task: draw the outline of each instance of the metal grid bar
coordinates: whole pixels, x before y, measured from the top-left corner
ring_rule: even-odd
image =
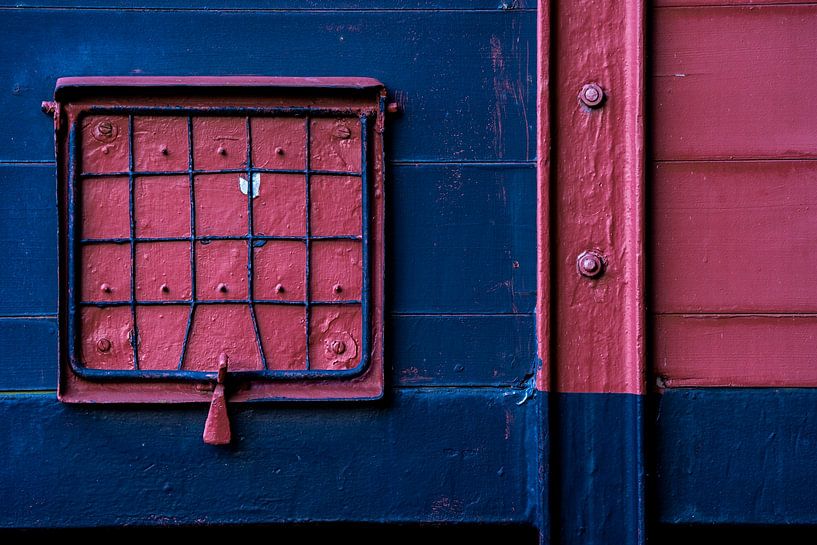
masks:
[[[82,173],[77,131],[82,115],[73,123],[69,132],[69,218],[69,285],[76,286],[76,244],[131,244],[131,295],[128,301],[77,301],[74,289],[69,290],[69,350],[71,366],[77,374],[86,378],[102,380],[109,379],[211,380],[217,372],[189,371],[183,369],[195,312],[197,305],[226,304],[247,304],[250,308],[254,332],[263,367],[263,371],[242,371],[234,374],[255,378],[272,379],[347,378],[361,373],[368,364],[369,325],[368,198],[367,123],[372,112],[305,108],[219,108],[207,109],[175,108],[91,107],[84,114],[128,114],[129,166],[127,173]],[[134,371],[90,369],[80,364],[78,350],[79,332],[76,317],[77,307],[112,307],[131,306],[134,332],[131,342],[134,352]],[[190,206],[190,237],[136,237],[134,177],[158,175],[187,175],[189,180]],[[306,189],[306,235],[302,237],[254,235],[253,214],[253,176],[257,173],[280,173],[305,175]],[[354,305],[361,306],[362,318],[361,360],[354,368],[336,371],[310,369],[309,348],[311,306]],[[128,238],[77,239],[75,230],[77,180],[83,178],[113,177],[128,175],[130,234]],[[219,174],[240,173],[247,175],[248,234],[244,236],[196,236],[195,176],[202,174]],[[142,242],[190,242],[191,300],[138,301],[136,297],[136,244]],[[363,258],[362,296],[361,300],[310,301],[311,240],[352,240],[361,242]],[[310,175],[352,176],[361,178],[362,218],[362,236],[311,236]],[[297,240],[306,243],[305,296],[304,301],[261,300],[254,297],[254,249],[256,240]],[[213,240],[246,240],[248,247],[248,299],[199,300],[197,295],[196,274],[196,243]],[[190,305],[180,359],[176,371],[151,371],[138,369],[138,331],[136,327],[136,307],[158,305]],[[188,171],[135,171],[133,127],[134,114],[155,115],[186,115],[188,132]],[[268,368],[255,313],[255,304],[270,305],[299,305],[305,308],[306,361],[304,371],[272,370]],[[232,115],[241,114],[246,118],[247,142],[247,163],[245,169],[195,170],[192,116],[197,115]],[[304,170],[253,168],[251,118],[263,116],[292,116],[305,118],[306,134],[306,164]],[[311,147],[311,119],[313,115],[339,117],[359,116],[361,124],[361,172],[312,170],[310,165]]]

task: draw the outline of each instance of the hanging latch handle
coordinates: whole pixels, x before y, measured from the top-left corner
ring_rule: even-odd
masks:
[[[226,354],[222,354],[219,359],[219,366],[216,385],[213,392],[213,395],[203,433],[203,439],[206,444],[217,445],[223,445],[231,443],[231,432],[226,400],[225,395],[225,383],[227,375],[228,359]]]

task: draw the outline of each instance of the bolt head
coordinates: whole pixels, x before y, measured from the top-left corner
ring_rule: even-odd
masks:
[[[169,286],[165,283],[160,286],[160,291],[163,293],[168,293],[170,290]]]
[[[112,345],[110,340],[106,338],[102,338],[97,341],[96,346],[97,350],[102,353],[110,352]]]
[[[333,292],[337,294],[342,292],[343,289],[341,285],[339,284],[335,284],[332,289],[333,289]]]
[[[586,278],[598,278],[604,273],[605,263],[603,256],[599,252],[593,251],[585,251],[578,256],[576,264],[578,274]]]
[[[115,123],[108,119],[103,119],[95,125],[92,131],[92,136],[97,140],[101,142],[112,142],[118,135],[118,128]]]
[[[284,155],[284,149],[281,147],[276,147],[275,149],[275,153],[278,155]]]
[[[283,293],[284,291],[284,289],[283,285],[279,283],[274,288],[276,293]]]
[[[222,146],[221,146],[217,149],[217,153],[222,156],[227,154],[227,149]]]
[[[226,293],[228,290],[228,288],[226,284],[224,283],[220,283],[217,285],[217,289],[219,292]]]
[[[596,108],[601,106],[605,96],[603,90],[598,84],[592,83],[583,86],[579,94],[579,99],[582,104],[589,108]]]
[[[112,291],[110,285],[106,283],[104,283],[100,285],[100,290],[104,293],[109,293]]]
[[[335,354],[339,355],[343,354],[346,350],[346,345],[344,341],[340,340],[336,340],[331,342],[331,349]]]

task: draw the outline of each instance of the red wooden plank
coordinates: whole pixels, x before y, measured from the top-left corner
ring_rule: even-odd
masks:
[[[654,125],[653,150],[657,159],[745,158],[816,157],[817,149],[814,128],[817,123],[817,102],[811,97],[816,81],[814,55],[817,50],[817,5],[795,5],[791,6],[725,7],[656,10],[653,27],[653,113]]]
[[[817,368],[814,364],[814,355],[817,350],[817,316],[737,316],[663,315],[655,318],[655,352],[653,363],[659,386],[676,387],[736,386],[741,387],[817,387]]]
[[[697,8],[707,6],[745,6],[770,5],[803,4],[802,0],[656,0],[653,5],[655,8],[670,7],[690,7]]]
[[[652,247],[653,309],[658,312],[817,312],[817,255],[814,251],[817,224],[817,161],[762,161],[757,162],[663,163],[654,166],[652,209],[653,226]]]

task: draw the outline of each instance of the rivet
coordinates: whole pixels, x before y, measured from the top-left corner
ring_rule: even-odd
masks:
[[[331,342],[331,349],[335,354],[339,355],[343,354],[346,350],[346,345],[344,341],[340,340],[336,340]]]
[[[227,285],[224,283],[219,283],[217,287],[217,289],[219,292],[226,293],[228,290]]]
[[[284,288],[282,284],[278,283],[274,288],[276,293],[280,293],[284,292]]]
[[[341,139],[349,139],[351,136],[351,131],[348,127],[341,125],[336,128],[334,132],[334,137]]]
[[[221,146],[217,149],[217,153],[220,155],[226,155],[227,153],[227,149],[222,146]]]
[[[333,289],[333,292],[337,294],[342,292],[343,287],[339,284],[335,284],[332,289]]]
[[[97,128],[98,132],[103,136],[110,136],[113,132],[113,124],[109,121],[102,121],[98,123]]]
[[[162,284],[160,287],[161,292],[166,293],[168,293],[170,290],[168,285],[166,284]]]
[[[104,283],[100,285],[100,290],[104,293],[110,293],[111,291],[111,286],[109,285],[110,284]]]
[[[160,151],[162,155],[168,155],[169,153],[167,146],[163,145],[160,147]]]
[[[118,134],[118,128],[113,122],[107,119],[103,119],[95,125],[92,131],[92,136],[97,140],[101,142],[109,142],[115,139]]]
[[[102,153],[106,155],[108,155],[110,152],[110,146],[106,146],[108,145],[102,147]]]
[[[596,108],[602,105],[605,96],[601,87],[598,84],[590,83],[583,86],[579,94],[579,98],[580,102],[589,108]]]
[[[605,262],[603,256],[599,253],[595,251],[585,251],[578,255],[576,264],[577,272],[582,276],[588,278],[598,278],[604,273],[605,267]]]
[[[281,147],[276,147],[275,149],[275,153],[278,155],[284,155],[284,149]]]
[[[110,351],[112,345],[110,340],[106,338],[99,339],[96,344],[96,347],[99,352],[105,353]]]

